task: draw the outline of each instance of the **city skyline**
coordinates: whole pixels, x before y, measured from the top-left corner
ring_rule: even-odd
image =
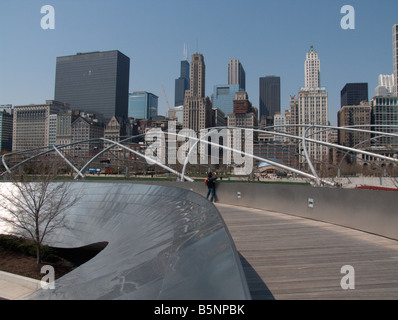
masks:
[[[397,23],[396,15],[398,3],[390,1],[366,2],[350,1],[355,10],[355,30],[341,29],[340,22],[344,15],[340,11],[346,1],[283,1],[248,1],[243,6],[237,1],[203,1],[191,4],[181,1],[100,1],[80,3],[71,1],[30,1],[22,0],[17,2],[5,1],[0,4],[0,12],[3,34],[0,39],[3,48],[0,54],[0,104],[25,105],[33,103],[37,105],[54,98],[56,57],[74,55],[79,52],[119,50],[131,59],[129,92],[147,91],[159,96],[159,114],[165,115],[168,108],[162,90],[163,84],[169,98],[173,97],[175,80],[179,75],[184,43],[188,48],[188,58],[195,52],[203,53],[206,61],[206,92],[209,97],[214,86],[228,83],[228,61],[238,58],[246,72],[246,90],[254,107],[258,107],[259,96],[258,83],[260,77],[275,75],[281,77],[281,111],[288,109],[290,96],[297,95],[300,88],[304,86],[304,63],[306,53],[312,44],[322,60],[322,83],[329,95],[329,121],[335,125],[337,121],[337,112],[340,107],[340,92],[346,83],[365,82],[369,84],[369,100],[374,96],[380,74],[393,74],[392,26]],[[55,10],[55,30],[43,30],[40,26],[41,15],[40,10],[43,5],[53,5]],[[245,25],[233,24],[233,15],[247,17]],[[202,10],[210,5],[213,10]],[[373,46],[377,41],[377,51]]]

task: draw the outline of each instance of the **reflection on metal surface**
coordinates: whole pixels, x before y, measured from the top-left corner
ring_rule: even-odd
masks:
[[[138,184],[74,182],[70,184],[74,191],[82,194],[82,200],[67,212],[70,229],[60,230],[45,241],[51,246],[67,248],[80,247],[95,243],[104,242],[109,244],[92,259],[56,281],[54,290],[38,290],[26,299],[193,299],[250,299],[250,295],[240,261],[231,237],[217,209],[203,197],[195,193],[180,188]],[[4,190],[4,182],[0,186]]]

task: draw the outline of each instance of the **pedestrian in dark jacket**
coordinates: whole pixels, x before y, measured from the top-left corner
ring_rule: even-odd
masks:
[[[206,196],[207,200],[210,194],[211,196],[210,201],[213,202],[215,195],[215,190],[216,184],[215,186],[215,181],[217,178],[216,174],[215,172],[213,177],[212,171],[208,173],[207,183],[208,191]]]

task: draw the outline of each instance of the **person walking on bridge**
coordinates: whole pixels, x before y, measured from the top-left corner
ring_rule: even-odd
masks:
[[[215,182],[217,178],[217,175],[215,171],[214,175],[214,177],[211,171],[210,173],[209,171],[208,176],[205,180],[205,182],[208,188],[208,193],[207,191],[206,199],[208,199],[211,194],[210,202],[211,201],[212,203],[215,197],[215,190],[216,186]]]

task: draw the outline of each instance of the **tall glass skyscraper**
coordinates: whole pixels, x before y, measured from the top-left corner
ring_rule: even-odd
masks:
[[[260,121],[263,116],[274,116],[275,112],[280,112],[280,77],[273,76],[260,77],[259,88],[259,117]]]
[[[180,106],[184,104],[185,93],[190,87],[190,65],[188,61],[187,60],[183,60],[182,62],[181,60],[181,67],[180,76],[179,78],[175,80],[175,106]]]
[[[369,101],[368,98],[368,83],[347,83],[341,91],[341,107],[346,106],[361,105],[359,104],[363,101]]]
[[[113,115],[127,118],[130,68],[130,59],[119,51],[108,51],[104,52],[80,53],[71,56],[57,57],[56,68],[55,93],[55,100],[69,104],[71,108],[103,115],[105,119],[110,119]]]
[[[237,92],[242,91],[239,84],[232,84],[228,85],[215,85],[214,87],[213,98],[213,108],[217,108],[224,112],[225,116],[226,116],[231,113],[233,113],[233,102],[235,98]]]
[[[2,111],[0,108],[0,152],[8,151],[12,151],[12,143],[13,125],[13,121],[12,108],[9,112],[7,111]]]
[[[158,96],[148,92],[143,91],[141,92],[134,92],[129,94],[129,98],[128,117],[136,119],[146,119],[150,120],[158,115]]]

